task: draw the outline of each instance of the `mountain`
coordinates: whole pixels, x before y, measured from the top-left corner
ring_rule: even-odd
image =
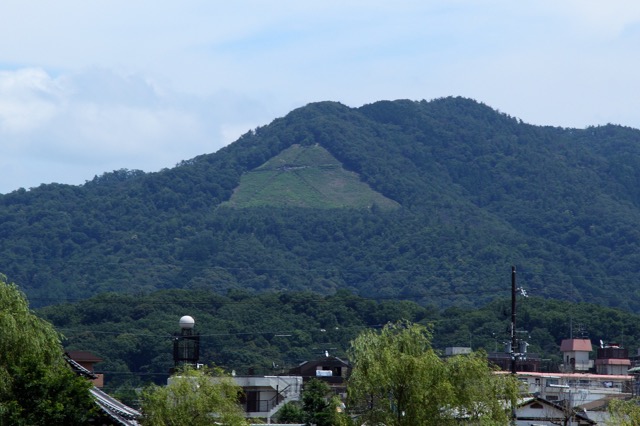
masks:
[[[640,131],[615,125],[574,129],[530,125],[470,99],[446,98],[429,101],[383,101],[353,109],[332,101],[310,104],[251,132],[216,153],[203,155],[156,173],[122,170],[99,176],[81,186],[51,184],[0,196],[0,271],[21,286],[35,306],[88,297],[107,291],[140,293],[169,288],[204,289],[225,292],[234,288],[258,292],[277,290],[310,290],[329,295],[341,288],[377,299],[395,298],[442,306],[478,306],[510,292],[510,265],[518,266],[518,283],[536,296],[594,303],[638,311],[640,306],[635,283],[640,277],[639,231],[640,213]]]

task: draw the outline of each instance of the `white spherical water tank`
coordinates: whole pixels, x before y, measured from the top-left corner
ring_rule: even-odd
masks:
[[[191,329],[195,326],[195,321],[193,317],[186,315],[182,317],[181,317],[179,321],[179,324],[182,329]]]

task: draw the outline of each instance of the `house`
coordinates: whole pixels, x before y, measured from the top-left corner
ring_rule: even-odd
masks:
[[[334,393],[342,397],[346,397],[346,380],[349,376],[351,372],[351,365],[346,361],[334,356],[332,356],[327,353],[324,356],[312,361],[305,361],[287,372],[290,375],[301,376],[305,383],[314,377],[325,382],[330,386]]]
[[[97,424],[105,426],[140,426],[139,419],[143,416],[140,412],[132,408],[127,406],[104,392],[95,385],[90,390],[91,395],[99,409],[95,416],[92,420],[92,424]],[[74,352],[68,352],[64,354],[65,361],[75,373],[92,381],[97,380],[97,375],[74,359],[69,355]],[[87,356],[86,358],[99,359],[95,356],[91,357]],[[86,359],[84,365],[88,365]],[[78,359],[83,359],[82,356]]]
[[[595,362],[596,372],[600,374],[621,375],[627,375],[628,371],[631,366],[631,362],[628,355],[628,351],[615,343],[612,343],[605,346],[603,346],[597,349],[597,356]]]
[[[518,378],[525,386],[528,393],[552,402],[557,403],[565,401],[573,407],[582,405],[613,396],[619,398],[631,397],[634,378],[628,375],[607,375],[587,373],[550,373],[528,372],[517,372]]]
[[[139,419],[141,419],[142,415],[139,411],[127,406],[94,386],[90,391],[97,405],[100,409],[101,418],[97,419],[94,419],[94,423],[105,425],[124,426],[140,426]]]
[[[245,417],[251,419],[265,419],[269,424],[271,419],[286,403],[300,400],[302,389],[302,377],[298,376],[252,376],[232,375],[233,382],[243,390],[239,402],[245,413]],[[184,379],[179,375],[175,375],[168,378],[167,384],[171,384],[173,381]],[[209,379],[215,382],[220,378],[213,376]]]
[[[590,419],[596,421],[600,425],[608,425],[610,421],[610,414],[608,410],[609,403],[614,399],[623,400],[628,399],[628,396],[622,395],[610,395],[606,397],[589,403],[587,403],[580,405],[579,409],[583,411]]]
[[[104,360],[98,357],[92,353],[88,351],[69,351],[65,353],[65,356],[72,360],[91,373],[96,377],[90,379],[96,387],[101,388],[104,386],[104,374],[96,374],[94,371],[94,365]]]
[[[245,375],[234,375],[233,378],[236,384],[242,388],[243,394],[240,401],[248,418],[264,418],[269,423],[271,419],[285,403],[300,400],[304,384],[314,377],[326,382],[336,394],[346,397],[346,380],[352,368],[346,361],[334,356],[326,355],[313,361],[305,361],[287,372],[286,375],[261,376]]]
[[[589,418],[584,412],[573,410],[564,405],[555,403],[539,397],[529,397],[519,401],[516,410],[516,425],[521,426],[555,426],[559,425],[576,426],[585,426],[596,425],[597,423]]]
[[[270,420],[286,403],[300,400],[302,390],[303,378],[299,376],[233,376],[235,383],[242,388],[243,392],[240,402],[246,414],[246,418],[265,418],[269,424]]]

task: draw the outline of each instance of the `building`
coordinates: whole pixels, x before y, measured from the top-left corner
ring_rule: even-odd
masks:
[[[346,398],[346,380],[349,376],[351,372],[351,365],[346,361],[334,356],[332,356],[327,353],[324,356],[312,361],[306,361],[288,371],[288,375],[301,376],[305,383],[314,377],[325,382],[330,386],[334,393],[344,399]]]
[[[629,375],[607,375],[587,373],[551,373],[529,372],[517,372],[518,379],[526,386],[526,391],[530,394],[555,403],[564,401],[572,406],[579,406],[599,400],[613,397],[620,398],[632,397],[634,378]]]
[[[628,371],[631,366],[631,362],[628,355],[628,351],[615,343],[612,343],[607,345],[603,345],[597,349],[597,356],[595,362],[596,372],[600,374],[621,375],[627,375]]]
[[[541,357],[536,353],[527,353],[525,358],[518,359],[516,365],[518,371],[537,372],[541,371]],[[492,364],[496,365],[500,370],[507,371],[511,370],[512,357],[510,353],[504,352],[490,352],[488,355],[488,361]]]
[[[470,347],[461,347],[457,346],[459,347],[446,347],[445,350],[445,356],[448,357],[460,355],[467,355],[472,353],[472,348]]]
[[[303,380],[301,376],[233,376],[234,382],[244,390],[240,402],[246,414],[247,418],[265,418],[269,424],[271,419],[287,402],[299,401],[301,396]]]
[[[94,385],[89,391],[95,402],[98,409],[90,423],[105,426],[140,426],[139,419],[143,416],[140,412],[132,408],[127,406],[109,395]],[[74,352],[68,352],[63,355],[66,362],[75,373],[92,381],[97,380],[97,375],[74,359],[69,356]],[[91,357],[87,355],[85,358],[100,359],[95,356]],[[75,351],[84,354],[90,354],[89,352],[79,351]],[[79,359],[83,359],[82,355]]]
[[[535,410],[543,410],[549,413],[547,420],[518,423],[525,425],[539,425],[566,424],[558,421],[560,413],[557,408],[572,414],[574,423],[566,423],[572,425],[599,424],[608,418],[606,408],[611,399],[627,399],[633,396],[638,387],[634,376],[629,374],[630,361],[626,350],[615,344],[605,345],[602,342],[597,351],[595,360],[589,358],[594,349],[589,339],[563,339],[560,346],[563,362],[557,373],[545,373],[537,371],[524,371],[518,368],[517,376],[523,386],[523,392],[539,400],[527,406],[528,413],[523,418],[528,418],[535,415]],[[594,423],[583,423],[586,418]]]
[[[590,339],[565,339],[561,341],[560,351],[562,352],[563,362],[561,369],[564,372],[571,372],[590,371],[594,366],[594,362],[590,358],[590,354],[592,351],[592,345]]]
[[[313,378],[321,380],[327,383],[336,395],[346,398],[346,380],[351,370],[349,363],[337,357],[331,356],[327,352],[325,356],[312,361],[306,361],[288,371],[287,375],[259,376],[249,375],[245,376],[233,375],[234,382],[241,387],[244,394],[240,401],[248,418],[261,418],[270,423],[271,419],[285,403],[300,400],[304,384]]]
[[[236,385],[243,389],[239,402],[245,413],[245,417],[251,419],[265,419],[269,425],[272,417],[287,403],[300,400],[303,380],[301,376],[243,376],[233,375],[232,378]],[[168,384],[184,378],[179,375],[175,375],[168,378]],[[213,375],[210,379],[214,382],[219,379]]]
[[[97,405],[100,409],[100,412],[96,419],[94,419],[94,424],[121,426],[140,426],[138,420],[142,418],[142,414],[138,411],[132,408],[127,406],[94,386],[90,391]]]
[[[94,369],[94,365],[104,360],[88,351],[69,351],[65,353],[65,356],[72,360],[95,376],[95,378],[90,378],[90,379],[96,387],[101,388],[104,386],[104,375],[102,374],[95,373]]]
[[[590,419],[584,412],[577,412],[572,410],[568,410],[566,406],[549,401],[539,397],[531,397],[520,400],[516,409],[516,425],[521,426],[555,426],[559,425],[576,426],[589,426],[598,424],[594,420]]]

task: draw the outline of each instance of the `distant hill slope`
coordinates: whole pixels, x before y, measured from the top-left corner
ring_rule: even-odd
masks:
[[[239,140],[213,154],[202,155],[156,174],[125,170],[104,174],[81,186],[51,184],[0,196],[0,270],[24,289],[34,304],[53,304],[65,298],[84,298],[104,291],[139,292],[165,288],[205,288],[223,292],[234,287],[257,291],[292,289],[332,293],[341,287],[369,297],[411,299],[427,305],[479,305],[508,292],[510,264],[518,265],[518,282],[537,296],[599,303],[638,311],[640,303],[635,283],[640,279],[640,130],[611,125],[580,130],[529,125],[477,102],[459,97],[426,101],[383,101],[353,109],[332,101],[310,104],[242,136]],[[276,164],[289,164],[295,150],[312,156],[321,154],[341,165],[340,176],[312,175],[321,168],[298,169],[304,173],[272,174]],[[347,204],[330,185],[338,179],[348,183]],[[290,207],[275,202],[292,190]],[[382,200],[392,200],[397,209],[385,209]],[[358,191],[369,198],[355,202]]]

